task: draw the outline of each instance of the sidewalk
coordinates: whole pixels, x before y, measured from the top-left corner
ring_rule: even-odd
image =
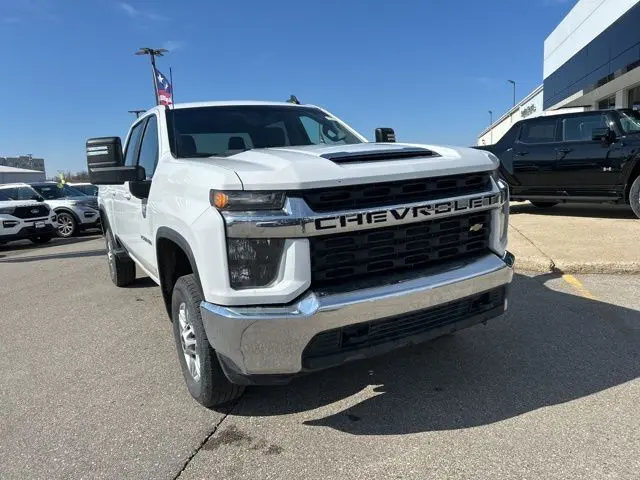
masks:
[[[516,257],[516,269],[523,271],[546,272],[556,269],[566,273],[640,273],[640,219],[636,218],[630,208],[625,206],[601,205],[559,205],[545,209],[537,208],[527,202],[512,202],[510,217],[509,249]]]

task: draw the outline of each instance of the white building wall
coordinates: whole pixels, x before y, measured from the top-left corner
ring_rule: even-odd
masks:
[[[640,0],[579,0],[575,6],[547,38],[544,43],[544,58],[543,75],[545,79],[565,63],[631,8]]]

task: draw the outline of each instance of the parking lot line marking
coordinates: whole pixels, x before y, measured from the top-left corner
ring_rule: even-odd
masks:
[[[563,274],[562,277],[563,280],[570,285],[579,292],[581,296],[591,299],[597,299],[589,290],[587,290],[584,286],[577,278],[572,275],[568,274]]]

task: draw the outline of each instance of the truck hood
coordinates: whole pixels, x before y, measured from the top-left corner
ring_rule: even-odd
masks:
[[[215,163],[235,171],[242,182],[245,190],[294,190],[369,183],[460,174],[494,170],[499,163],[486,152],[466,147],[440,146],[423,144],[393,143],[363,143],[359,144],[330,146],[318,145],[259,149],[248,150],[225,158],[215,158]]]

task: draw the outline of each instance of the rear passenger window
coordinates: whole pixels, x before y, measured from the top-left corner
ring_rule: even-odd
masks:
[[[545,120],[528,123],[523,124],[520,141],[527,143],[543,143],[555,141],[557,120],[555,119],[548,119],[550,120]]]
[[[599,114],[601,115],[583,115],[566,118],[562,120],[563,134],[563,140],[568,141],[592,141],[592,131],[597,128],[602,128],[607,126],[607,120],[605,115]]]

